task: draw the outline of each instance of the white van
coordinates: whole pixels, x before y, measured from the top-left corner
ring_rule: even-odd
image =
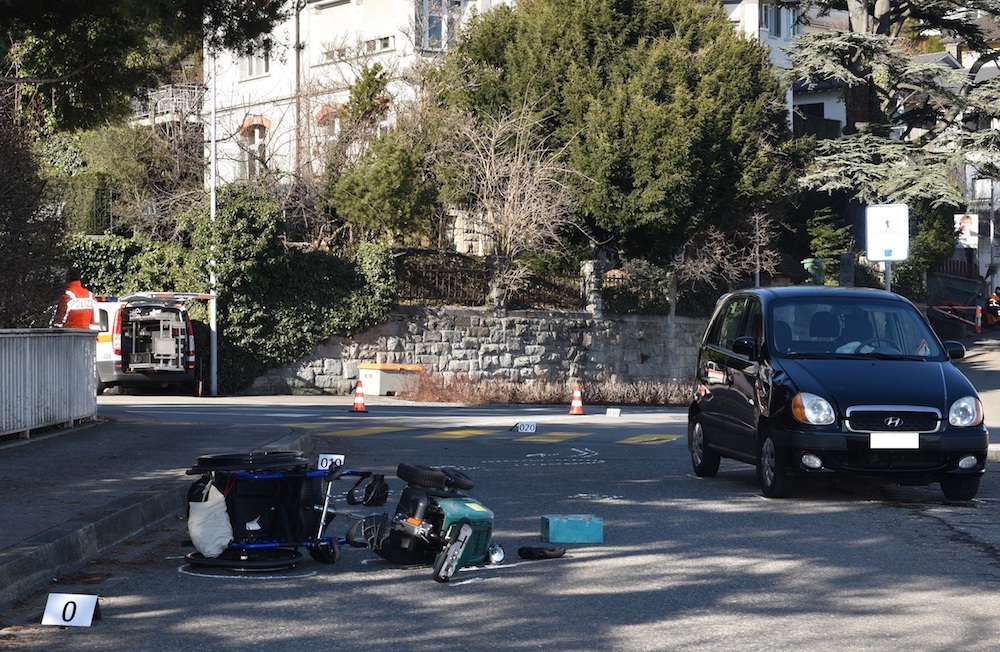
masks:
[[[208,299],[210,295],[183,293],[164,293],[144,292],[121,297],[97,297],[100,316],[100,331],[97,338],[96,357],[97,393],[114,386],[130,387],[141,386],[178,386],[195,392],[196,387],[195,364],[196,360],[195,339],[189,316],[183,302],[188,299]]]

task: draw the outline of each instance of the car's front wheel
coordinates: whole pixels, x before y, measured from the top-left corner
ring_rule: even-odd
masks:
[[[966,501],[974,499],[978,492],[981,476],[977,476],[967,477],[951,477],[942,479],[940,483],[943,492],[946,498],[957,501]]]
[[[764,434],[761,438],[758,446],[757,465],[757,477],[763,496],[770,498],[783,498],[791,495],[794,483],[793,479],[784,465],[773,438],[770,434]]]
[[[699,415],[693,415],[689,421],[688,434],[688,441],[693,470],[698,477],[713,477],[717,474],[720,464],[720,455],[709,448],[706,441],[704,429]]]

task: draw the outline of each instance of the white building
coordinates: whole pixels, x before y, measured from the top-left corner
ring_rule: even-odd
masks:
[[[319,164],[325,146],[338,130],[337,108],[348,99],[348,85],[355,80],[363,64],[378,62],[389,72],[391,96],[406,96],[407,89],[401,75],[419,56],[435,56],[457,37],[459,24],[473,12],[483,13],[504,0],[306,0],[299,11],[273,32],[282,46],[269,57],[236,57],[221,51],[215,59],[206,51],[204,76],[209,90],[204,109],[207,124],[212,124],[211,112],[215,112],[218,177],[220,183],[258,178],[266,172],[286,181],[320,174]]]
[[[789,65],[787,50],[791,47],[793,38],[802,31],[798,10],[774,5],[770,0],[723,0],[723,5],[730,19],[739,31],[751,37],[756,37],[760,43],[768,48],[772,62],[780,69],[787,69]],[[789,108],[789,116],[790,122],[794,98],[790,87],[786,92],[786,102]]]

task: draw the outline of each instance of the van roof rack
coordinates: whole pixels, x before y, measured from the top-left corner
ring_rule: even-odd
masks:
[[[174,301],[197,300],[211,300],[215,295],[208,293],[161,292],[137,292],[121,297],[119,301],[124,301],[132,299],[162,299]]]

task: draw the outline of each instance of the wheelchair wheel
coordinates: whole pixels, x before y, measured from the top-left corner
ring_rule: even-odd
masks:
[[[213,567],[236,571],[270,571],[291,569],[304,557],[297,550],[285,548],[270,548],[250,550],[241,550],[229,548],[217,557],[207,558],[200,553],[196,552],[185,555],[185,560],[195,566]]]
[[[317,562],[327,564],[334,564],[340,559],[340,546],[336,540],[331,540],[328,544],[325,542],[314,544],[307,547],[310,556]]]

